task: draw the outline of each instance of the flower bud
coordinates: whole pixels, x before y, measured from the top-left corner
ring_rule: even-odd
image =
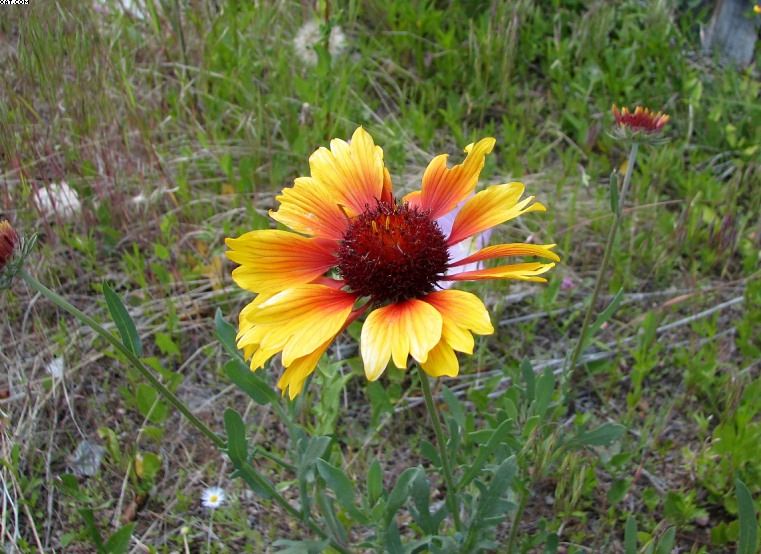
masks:
[[[19,236],[7,220],[0,221],[0,270],[4,269],[10,262],[13,258],[19,243]]]
[[[648,108],[638,107],[632,112],[625,106],[619,111],[618,107],[614,104],[612,109],[617,125],[615,130],[615,134],[618,138],[652,142],[657,142],[657,136],[669,120],[670,116],[661,112],[655,113]]]

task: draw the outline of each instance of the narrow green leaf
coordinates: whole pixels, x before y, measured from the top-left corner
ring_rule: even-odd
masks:
[[[305,446],[301,448],[298,463],[298,475],[300,480],[305,478],[308,473],[317,459],[323,457],[332,440],[330,436],[313,437],[305,441]]]
[[[265,405],[277,401],[278,395],[268,384],[253,372],[249,368],[240,358],[235,358],[225,363],[223,368],[227,376],[237,387],[248,395],[252,400],[261,405]]]
[[[627,519],[625,529],[625,533],[624,537],[625,543],[625,554],[637,554],[637,521],[633,514],[630,514]]]
[[[228,353],[233,356],[241,357],[236,345],[236,331],[235,327],[225,321],[221,310],[217,308],[214,319],[215,325],[215,333],[218,339]]]
[[[430,536],[438,535],[441,523],[448,513],[448,510],[445,503],[435,512],[431,514],[430,503],[430,487],[428,477],[424,471],[420,471],[412,482],[410,488],[410,496],[413,502],[410,511],[415,521],[420,527],[425,535]]]
[[[357,508],[355,501],[355,491],[352,483],[342,470],[330,464],[324,460],[318,458],[315,463],[319,474],[324,480],[329,489],[334,492],[338,501],[345,510],[359,523],[363,525],[368,523],[368,517]]]
[[[670,554],[672,551],[674,546],[676,535],[676,527],[669,527],[663,534],[659,542],[656,550],[656,554]]]
[[[173,340],[170,335],[162,332],[155,332],[155,341],[157,346],[163,354],[172,354],[177,356],[181,356],[181,352],[178,346]]]
[[[429,460],[435,467],[441,467],[442,464],[439,451],[429,440],[423,439],[420,444],[421,449],[421,453],[425,459]]]
[[[466,428],[465,419],[465,412],[461,404],[457,398],[447,386],[443,385],[441,389],[442,396],[452,416],[457,423],[461,430]]]
[[[480,497],[478,503],[476,520],[485,526],[490,526],[495,525],[504,518],[504,515],[511,503],[502,497],[511,491],[517,470],[517,462],[515,454],[503,461],[495,471],[493,476],[487,487],[482,487]]]
[[[95,500],[81,491],[77,478],[71,474],[66,473],[58,476],[58,478],[53,482],[55,487],[63,493],[68,495],[80,502],[95,503]]]
[[[739,478],[735,480],[736,494],[738,503],[739,519],[739,537],[737,554],[753,554],[757,552],[758,532],[758,522],[752,496],[746,485]]]
[[[386,525],[390,524],[396,513],[406,501],[409,495],[409,488],[413,480],[421,470],[417,467],[410,467],[403,471],[389,495],[387,503],[386,520]]]
[[[432,523],[429,504],[430,490],[428,479],[424,472],[419,472],[410,485],[410,496],[413,502],[414,507],[410,507],[413,518],[420,526],[423,532],[427,535],[435,535],[438,531],[432,528]]]
[[[123,526],[111,535],[104,546],[104,551],[108,554],[123,554],[128,550],[133,532],[136,523],[134,522]]]
[[[238,469],[245,463],[248,455],[248,447],[243,420],[238,412],[228,407],[224,412],[223,417],[225,428],[227,435],[227,452],[234,467]]]
[[[161,423],[165,421],[168,416],[169,411],[167,405],[156,390],[150,385],[146,383],[140,383],[136,390],[135,397],[136,403],[141,414],[145,417],[152,423]]]
[[[399,529],[395,520],[392,520],[386,530],[384,544],[387,554],[405,554],[406,551],[401,541],[401,535]],[[412,467],[407,469],[413,469]]]
[[[606,496],[607,497],[608,505],[615,506],[625,498],[629,491],[631,483],[629,479],[620,479],[614,481],[611,485]]]
[[[611,209],[613,213],[618,215],[620,210],[619,202],[618,179],[618,174],[615,169],[610,176],[610,181],[609,185],[610,191],[610,201]]]
[[[368,470],[367,483],[370,500],[370,504],[373,505],[379,499],[383,492],[382,469],[379,462],[376,457],[371,464]]]
[[[556,554],[558,550],[560,541],[560,537],[555,533],[550,532],[547,537],[543,554]]]
[[[621,437],[626,430],[623,425],[611,423],[605,423],[599,427],[580,433],[576,439],[586,446],[606,446]]]
[[[347,540],[346,532],[336,512],[333,499],[327,495],[325,489],[320,489],[317,494],[317,504],[320,508],[320,515],[322,516],[324,524],[328,527],[330,534],[338,543],[345,544]]]
[[[463,476],[457,486],[457,491],[461,490],[466,486],[479,474],[491,453],[508,437],[514,423],[512,419],[505,419],[493,433],[486,444],[477,449],[477,453],[475,459]]]
[[[270,499],[271,496],[267,489],[263,487],[259,481],[272,485],[268,480],[261,475],[257,473],[256,478],[248,471],[246,471],[239,469],[230,474],[233,479],[239,478],[245,481],[254,492],[265,499]]]
[[[547,367],[536,383],[536,398],[533,407],[533,413],[538,416],[543,417],[545,416],[551,402],[554,390],[555,380],[553,372],[551,368]]]
[[[99,553],[103,553],[103,541],[99,530],[96,524],[93,511],[88,508],[82,508],[78,510],[78,512],[84,521],[86,527],[86,531]]]
[[[134,354],[140,358],[142,355],[142,344],[140,338],[133,320],[119,297],[108,284],[104,281],[103,289],[106,302],[108,309],[122,339],[122,343]]]

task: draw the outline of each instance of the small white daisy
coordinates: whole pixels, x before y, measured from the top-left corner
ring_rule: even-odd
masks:
[[[202,505],[207,508],[214,509],[218,508],[224,501],[226,497],[224,490],[219,487],[209,487],[201,494]]]

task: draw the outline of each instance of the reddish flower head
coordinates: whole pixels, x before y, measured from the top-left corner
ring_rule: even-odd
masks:
[[[16,232],[7,220],[0,221],[0,270],[2,270],[12,259],[19,244],[19,238]]]
[[[670,116],[659,112],[656,114],[647,108],[637,107],[632,113],[626,106],[619,111],[618,107],[614,104],[612,108],[614,116],[618,125],[618,131],[624,136],[631,136],[653,135],[659,133],[668,121]]]

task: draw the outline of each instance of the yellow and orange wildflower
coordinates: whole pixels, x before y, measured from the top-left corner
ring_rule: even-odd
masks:
[[[277,198],[279,209],[270,212],[271,218],[293,230],[256,230],[227,241],[229,258],[240,265],[233,272],[233,279],[242,288],[257,295],[240,313],[237,341],[253,371],[262,367],[273,356],[281,352],[285,369],[277,384],[294,399],[330,344],[351,323],[367,312],[359,343],[367,379],[376,381],[390,361],[403,370],[412,356],[431,377],[456,376],[460,366],[455,352],[473,353],[473,334],[486,335],[494,331],[484,302],[470,292],[445,288],[441,283],[493,279],[513,279],[541,282],[554,263],[531,262],[482,267],[482,261],[505,257],[532,256],[559,262],[558,256],[551,249],[556,245],[508,244],[488,246],[459,259],[452,259],[451,247],[525,213],[546,210],[533,196],[521,200],[525,187],[517,182],[492,186],[473,194],[486,158],[495,145],[495,138],[486,138],[466,147],[465,162],[448,169],[445,154],[434,158],[423,175],[421,189],[396,200],[381,148],[375,145],[372,137],[360,126],[348,142],[334,138],[329,148],[319,148],[310,158],[310,176],[297,178],[293,187],[285,188]],[[450,233],[444,234],[437,220],[457,210]]]

